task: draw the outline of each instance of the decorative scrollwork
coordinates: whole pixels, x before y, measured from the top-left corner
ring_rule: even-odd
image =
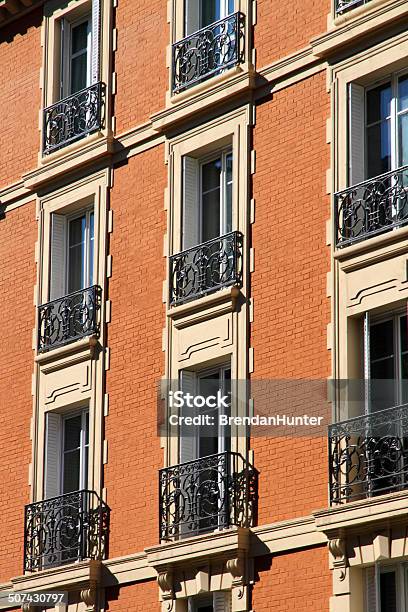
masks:
[[[408,406],[404,405],[376,412],[332,425],[329,429],[330,471],[330,492],[331,502],[335,504],[354,499],[359,499],[373,495],[386,493],[406,488],[408,484]]]
[[[69,295],[42,305],[38,309],[38,327],[39,331],[38,346],[38,351],[42,353],[58,346],[64,345],[89,335],[99,335],[99,325],[98,316],[101,304],[101,288],[97,285],[69,294]]]
[[[244,61],[244,44],[245,18],[242,13],[237,12],[223,19],[215,22],[177,42],[173,46],[173,93],[179,92],[211,76],[221,72]]]
[[[253,520],[256,497],[250,483],[255,471],[239,454],[226,452],[216,455],[212,455],[164,469],[160,471],[160,539],[169,540],[177,536],[184,537],[191,536],[204,531],[208,531],[218,528],[226,528],[233,525],[242,526],[251,526]]]
[[[25,517],[24,570],[31,572],[78,561],[89,559],[103,559],[106,552],[107,538],[109,526],[109,507],[92,491],[82,490],[28,505],[25,509]]]
[[[388,172],[375,178],[371,179],[335,194],[337,229],[337,247],[345,246],[382,232],[387,231],[408,222],[408,165],[394,171]]]
[[[371,0],[336,0],[336,12],[337,14],[341,14],[355,7],[368,3]]]
[[[242,282],[242,256],[243,238],[241,232],[233,232],[201,244],[170,257],[170,301],[172,305],[180,304],[218,290],[224,287],[235,285],[240,286]]]
[[[66,145],[102,128],[103,123],[104,93],[105,90],[103,82],[99,82],[68,97],[61,100],[44,110],[44,135],[43,150],[44,154],[48,154]]]

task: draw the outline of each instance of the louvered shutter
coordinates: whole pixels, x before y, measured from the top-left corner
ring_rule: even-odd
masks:
[[[365,612],[377,612],[377,570],[376,566],[372,566],[365,569],[365,581],[366,585],[365,594],[366,595],[365,600],[366,608]]]
[[[100,0],[92,0],[92,40],[91,63],[91,83],[93,84],[99,82],[100,78],[100,46],[101,24],[101,9]]]
[[[60,415],[53,412],[48,412],[46,418],[46,430],[45,471],[45,498],[47,499],[58,496],[60,492],[61,457],[62,419]]]
[[[182,227],[183,249],[187,249],[191,247],[196,246],[199,242],[199,200],[198,196],[199,192],[199,167],[198,160],[184,155],[183,160],[183,218]]]
[[[213,606],[214,612],[231,612],[231,593],[227,592],[217,591],[219,592],[214,592],[213,597]]]
[[[51,221],[51,260],[50,283],[49,299],[51,300],[63,297],[66,293],[66,274],[65,270],[66,262],[66,220],[65,216],[53,213]]]
[[[351,186],[361,182],[365,179],[365,88],[354,83],[350,83],[348,92],[349,112],[349,185]]]
[[[180,427],[180,463],[184,463],[196,459],[196,437],[194,434],[194,426],[188,426],[182,423]],[[195,394],[196,384],[196,376],[194,372],[182,370],[180,375],[181,389],[184,395],[187,393]],[[183,416],[195,417],[195,409],[184,405],[180,410],[180,414]]]
[[[199,18],[199,14],[200,0],[185,0],[185,37],[195,32],[200,29]]]

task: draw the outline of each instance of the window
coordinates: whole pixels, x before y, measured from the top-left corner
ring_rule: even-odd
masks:
[[[369,409],[373,412],[408,402],[408,390],[406,381],[408,377],[408,353],[407,314],[397,314],[372,321],[369,327],[369,336],[365,343],[365,359],[368,366],[368,375],[371,380]]]
[[[201,243],[226,234],[232,231],[232,190],[233,178],[232,171],[233,157],[230,149],[204,159],[197,159],[187,156],[183,158],[183,220],[182,229],[184,249],[189,248]]]
[[[231,612],[231,593],[219,591],[206,595],[201,595],[189,598],[188,603],[188,612]]]
[[[93,208],[73,215],[63,215],[55,213],[52,215],[51,228],[51,263],[50,286],[50,299],[57,299],[71,293],[88,287],[93,284],[94,254],[94,215]]]
[[[89,433],[89,413],[87,409],[67,416],[52,412],[47,413],[46,428],[46,451],[45,474],[45,498],[50,498],[88,488]]]
[[[377,565],[365,569],[365,612],[401,612],[406,609],[404,601],[406,596],[407,578],[407,567],[402,564],[396,566],[388,565]]]
[[[217,21],[226,17],[234,12],[234,0],[185,0],[185,36],[189,35]]]
[[[62,36],[61,55],[61,98],[71,95],[91,85],[91,70],[92,40],[91,19],[89,16],[79,21],[72,23],[67,19],[61,20],[61,32]]]
[[[395,74],[389,79],[379,84],[366,88],[354,83],[350,84],[349,89],[350,117],[350,185],[354,184],[408,164],[408,74]]]
[[[184,416],[193,416],[201,415],[210,417],[208,425],[197,426],[193,430],[191,426],[182,427],[180,434],[180,462],[183,463],[211,455],[230,451],[230,428],[226,426],[220,426],[218,414],[229,414],[230,406],[209,407],[197,408],[190,407],[185,404],[182,409]],[[184,395],[189,392],[194,396],[200,396],[207,397],[220,395],[230,397],[231,387],[231,367],[227,365],[197,372],[185,370],[181,371],[181,386]]]

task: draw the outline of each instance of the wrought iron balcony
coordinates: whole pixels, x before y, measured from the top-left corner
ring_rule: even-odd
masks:
[[[240,11],[223,18],[173,44],[172,51],[173,80],[172,85],[172,93],[177,93],[190,87],[214,75],[239,64],[244,61],[245,28],[245,17]]]
[[[335,194],[335,204],[337,243],[338,247],[346,246],[400,226],[408,222],[408,166],[404,166],[398,169],[365,181]]]
[[[336,14],[339,15],[344,13],[358,6],[360,6],[368,3],[371,0],[336,0]]]
[[[25,506],[24,563],[24,572],[32,572],[79,561],[90,560],[102,560],[106,555],[109,524],[109,508],[98,496],[95,492],[86,490],[74,492]]]
[[[224,452],[160,470],[160,539],[164,541],[174,539],[193,536],[208,531],[227,528],[233,526],[249,527],[254,524],[256,512],[257,472],[239,453]]]
[[[208,241],[174,255],[170,257],[170,305],[177,305],[233,285],[242,285],[243,235],[236,231]]]
[[[99,286],[95,285],[39,306],[38,311],[38,352],[45,352],[57,347],[68,344],[86,336],[93,335],[99,336],[100,329],[99,316],[102,290]]]
[[[330,496],[331,504],[337,504],[401,490],[408,488],[408,405],[402,405],[330,425],[329,430],[329,450]]]
[[[43,153],[48,154],[82,138],[102,128],[104,119],[105,88],[103,82],[99,82],[57,102],[43,110]]]

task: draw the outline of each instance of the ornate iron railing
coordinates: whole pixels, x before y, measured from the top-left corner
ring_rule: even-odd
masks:
[[[104,119],[104,108],[105,88],[103,82],[99,82],[55,103],[43,110],[43,153],[48,154],[102,128]]]
[[[172,52],[173,62],[173,76],[172,89],[173,93],[179,92],[201,81],[243,62],[245,51],[245,17],[240,11],[223,18],[173,44]]]
[[[337,504],[408,488],[408,405],[399,406],[365,415],[329,426],[329,450],[330,496],[331,504]]]
[[[105,557],[107,550],[107,542],[109,527],[109,508],[98,496],[95,492],[87,490],[81,490],[25,506],[24,563],[24,572],[33,572],[69,563],[91,559],[100,560]]]
[[[398,169],[365,181],[335,194],[335,203],[337,242],[337,247],[346,246],[374,235],[384,232],[408,222],[408,166],[404,166]]]
[[[101,296],[102,292],[99,286],[95,285],[88,288],[81,290],[39,306],[38,311],[38,351],[43,352],[72,342],[86,336],[93,335],[99,336],[100,330],[99,314],[101,305]]]
[[[253,525],[256,518],[257,472],[239,453],[224,452],[160,470],[159,478],[160,484],[160,540],[167,540],[193,536],[203,532],[235,526],[249,527]]]
[[[355,7],[363,5],[371,1],[369,0],[336,0],[336,14],[338,15],[348,11]]]
[[[241,286],[242,282],[243,235],[236,231],[208,241],[174,255],[170,257],[170,305],[177,305],[216,291],[224,287],[235,285]]]

